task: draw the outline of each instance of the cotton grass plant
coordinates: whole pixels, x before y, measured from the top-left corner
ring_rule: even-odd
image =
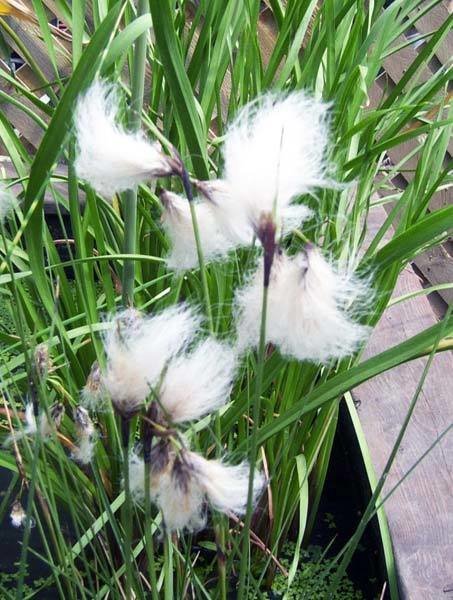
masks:
[[[416,21],[416,0],[392,5],[324,2],[316,12],[314,3],[269,3],[276,30],[272,55],[263,62],[260,52],[259,3],[212,2],[207,3],[140,3],[138,8],[94,4],[92,25],[77,1],[66,16],[71,25],[73,73],[67,82],[58,81],[49,106],[2,68],[0,74],[20,92],[18,102],[46,132],[36,154],[9,127],[0,132],[16,174],[5,181],[5,190],[14,186],[17,202],[2,193],[1,291],[10,300],[14,327],[3,336],[13,357],[1,367],[3,448],[0,460],[15,478],[2,507],[23,533],[16,592],[4,589],[5,597],[25,598],[26,566],[31,555],[39,555],[60,598],[258,597],[270,589],[286,539],[308,544],[325,478],[342,395],[364,380],[402,362],[451,347],[452,317],[379,357],[359,363],[359,352],[390,298],[397,274],[417,252],[447,235],[452,216],[450,207],[428,214],[428,205],[437,187],[451,184],[442,163],[450,132],[444,90],[449,77],[448,64],[428,82],[419,83],[416,63],[402,86],[390,92],[378,109],[367,109],[367,94],[386,56]],[[390,184],[390,175],[381,167],[387,148],[423,132],[419,166],[411,184],[393,197],[397,209],[364,249],[366,217],[378,189]],[[43,191],[55,201],[68,260],[62,258],[43,217]],[[426,38],[420,57],[428,58],[448,29],[442,28]],[[64,52],[40,19],[49,56]],[[391,552],[386,555],[391,595],[397,598]],[[33,522],[44,545],[38,551],[29,540]],[[349,559],[358,541],[355,537],[339,555]],[[69,169],[63,175],[54,165],[64,160]],[[393,240],[382,242],[393,223]],[[423,131],[413,127],[414,118],[421,119]],[[44,347],[48,359],[35,361]],[[50,120],[44,123],[37,113],[43,110]],[[25,95],[35,108],[25,108]]]

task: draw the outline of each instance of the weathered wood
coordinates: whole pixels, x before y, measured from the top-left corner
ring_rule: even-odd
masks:
[[[370,105],[376,108],[386,96],[386,88],[392,88],[401,77],[417,55],[417,49],[411,45],[389,57],[385,62],[385,75],[376,82],[370,93]],[[445,283],[453,280],[453,260],[446,244],[439,248],[423,254],[416,259],[415,263],[422,273],[431,284]],[[395,166],[403,163],[398,171],[399,178],[403,187],[414,178],[415,172],[420,156],[420,151],[415,152],[412,156],[408,157],[423,142],[423,138],[415,138],[388,150],[387,155]],[[416,25],[420,32],[429,33],[440,27],[448,16],[447,4],[443,3],[434,8],[417,21]],[[449,190],[442,190],[433,195],[430,204],[430,210],[436,210],[445,205],[453,203],[453,198]],[[446,60],[445,48],[450,48],[453,41],[453,33],[450,32],[437,55],[440,60]],[[453,294],[451,290],[443,290],[438,293],[447,304],[453,302]],[[428,65],[424,65],[420,81],[428,80],[431,72]],[[449,144],[446,158],[447,162],[453,152],[453,138]],[[387,211],[391,209],[393,204],[386,206]],[[448,49],[448,61],[452,50]],[[415,122],[409,126],[416,126]],[[429,116],[434,118],[434,113]]]
[[[431,284],[449,283],[453,282],[453,258],[447,250],[446,246],[442,245],[431,249],[419,256],[414,261],[417,267]],[[453,303],[453,289],[438,291],[439,294],[447,304]]]
[[[44,196],[44,210],[46,214],[65,214],[68,212],[61,203],[57,209],[54,195],[51,188],[58,192],[63,198],[67,198],[67,184],[65,180],[67,177],[67,166],[59,164],[53,171],[54,180],[47,186]],[[18,175],[16,170],[10,159],[6,159],[0,156],[0,179],[16,179]],[[23,192],[23,181],[12,186],[12,192],[19,197]],[[85,207],[86,197],[85,192],[79,187],[78,197],[81,207]],[[56,180],[57,176],[62,178],[62,181]]]
[[[37,65],[46,79],[51,82],[58,78],[48,54],[46,44],[42,41],[39,26],[29,23],[19,22],[11,20],[10,25],[32,56]],[[59,77],[65,77],[70,75],[72,68],[70,57],[63,48],[60,42],[54,36],[54,48],[55,48],[58,73]],[[21,51],[18,45],[5,32],[5,37],[13,49],[21,56]]]
[[[407,600],[439,600],[451,597],[443,591],[453,582],[453,453],[452,434],[439,443],[388,500],[385,507],[392,536],[402,599]],[[401,426],[423,370],[426,359],[420,359],[394,369],[358,387],[353,393],[354,400],[359,401],[359,414],[377,473],[381,474]],[[384,494],[390,491],[428,448],[453,421],[453,353],[444,353],[436,356],[428,375],[401,448],[384,487]],[[397,304],[386,311],[369,341],[365,356],[372,356],[412,336],[436,321],[427,297],[422,296],[406,302]],[[396,296],[421,289],[420,280],[409,266],[401,274],[395,292]],[[375,232],[387,216],[381,207],[372,210],[368,225]]]
[[[444,1],[433,7],[432,7],[430,11],[418,19],[415,25],[417,29],[420,33],[430,33],[440,28],[449,16],[448,2],[444,0]],[[443,42],[436,51],[436,55],[441,63],[448,63],[453,55],[453,33],[451,30],[446,36]],[[417,7],[417,12],[421,12],[423,8],[423,4],[429,4],[425,2]]]
[[[408,66],[417,58],[418,53],[412,44],[403,48],[386,58],[383,63],[386,71],[395,83],[402,78],[406,71]],[[432,72],[426,64],[420,67],[418,78],[418,84],[428,81],[432,76]],[[394,46],[398,46],[407,43],[407,38],[401,35],[395,42]]]

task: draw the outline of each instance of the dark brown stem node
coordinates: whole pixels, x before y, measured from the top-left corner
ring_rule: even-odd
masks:
[[[276,233],[276,227],[272,215],[269,213],[264,213],[261,217],[257,230],[257,236],[263,246],[264,254],[264,271],[263,284],[266,288],[269,286],[271,270],[274,258],[276,247],[276,243],[275,239]]]

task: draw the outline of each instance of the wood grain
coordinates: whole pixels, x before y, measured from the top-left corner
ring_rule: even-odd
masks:
[[[440,28],[449,16],[448,2],[444,0],[437,5],[431,8],[431,10],[417,20],[416,25],[417,30],[422,33],[430,33]],[[445,63],[449,62],[453,54],[453,32],[450,31],[443,42],[436,51],[436,54],[440,62]],[[423,4],[417,7],[417,12],[421,12],[423,8]],[[426,6],[427,2],[424,3]]]
[[[386,510],[393,541],[402,598],[406,600],[449,600],[453,595],[445,591],[453,580],[453,433],[439,443],[386,503]],[[380,475],[394,443],[423,370],[426,359],[421,359],[401,366],[358,387],[352,395],[359,404],[359,413],[375,468]],[[401,448],[385,485],[384,494],[390,491],[436,439],[453,421],[453,353],[444,353],[435,357]],[[369,341],[365,357],[373,356],[422,330],[436,321],[428,299],[422,296],[407,302],[397,304],[386,311]],[[418,277],[410,267],[401,273],[394,295],[399,295],[420,289],[421,285]],[[371,212],[368,225],[370,230],[375,232],[387,214],[380,206]]]

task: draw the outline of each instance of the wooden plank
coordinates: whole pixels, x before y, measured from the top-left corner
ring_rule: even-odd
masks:
[[[453,446],[451,435],[437,445],[411,475],[394,493],[386,503],[386,511],[392,536],[402,600],[446,600],[452,596],[444,593],[453,580]],[[426,359],[420,359],[391,370],[358,387],[352,395],[359,404],[359,413],[376,471],[380,475],[394,443],[421,375]],[[453,421],[452,391],[453,387],[453,353],[443,353],[435,357],[402,445],[384,488],[384,494],[390,491],[436,439]],[[426,296],[395,305],[386,311],[369,341],[365,357],[375,355],[433,324],[436,320]],[[420,289],[420,280],[410,267],[400,275],[395,294],[399,295]],[[371,212],[368,226],[375,232],[386,216],[382,208],[376,208]]]
[[[1,110],[8,119],[13,127],[18,131],[21,137],[28,142],[32,150],[38,148],[44,132],[36,123],[32,118],[19,108],[11,104],[7,101],[3,101],[0,105]],[[13,85],[3,79],[0,83],[0,87],[9,97],[17,97],[22,104],[30,108],[42,118],[46,122],[50,121],[48,115],[39,110],[29,99],[16,91]],[[26,63],[16,71],[15,76],[21,83],[30,89],[38,86],[38,81],[35,77],[33,72]],[[41,97],[45,96],[43,91]]]
[[[427,252],[416,258],[415,263],[422,273],[431,284],[444,283],[453,281],[453,270],[451,254],[448,250],[448,245],[445,244],[441,247]],[[387,154],[394,165],[398,164],[417,148],[419,142],[416,138],[390,149]],[[373,86],[370,93],[370,103],[372,107],[377,107],[385,96],[384,88],[393,85],[387,72],[384,77],[380,78]],[[419,158],[419,153],[416,153],[407,160],[401,168],[399,172],[403,182],[402,187],[413,179]],[[436,210],[453,202],[453,198],[450,190],[441,190],[432,197],[430,204],[430,210]],[[453,301],[453,292],[449,290],[441,290],[438,295],[449,305]],[[388,212],[393,206],[393,202],[385,207]],[[449,146],[450,154],[453,150],[453,139]],[[447,151],[446,161],[450,158]]]
[[[34,120],[17,107],[6,103],[0,104],[0,108],[3,113],[8,119],[15,129],[19,132],[22,142],[27,141],[30,146],[28,150],[34,151],[38,148],[44,134],[44,132],[37,124]]]
[[[427,13],[418,19],[415,25],[417,29],[420,33],[430,33],[439,29],[445,22],[449,16],[448,2],[444,1],[433,7],[428,13]],[[453,31],[450,31],[445,38],[443,42],[436,51],[436,55],[441,63],[445,64],[448,63],[453,55]],[[415,12],[419,13],[423,10],[424,5],[428,4],[428,0],[424,0],[426,2],[419,4]]]
[[[49,189],[51,184],[63,197],[67,197],[67,183],[64,181],[55,181],[47,185],[44,197],[44,210],[46,214],[58,214],[58,212],[64,215],[69,213],[60,203],[58,211],[55,202],[51,189]],[[0,156],[0,179],[15,180],[18,176],[16,170],[9,157],[4,157]],[[67,177],[67,166],[60,164],[52,171],[53,176]],[[23,192],[23,183],[17,183],[10,188],[14,194],[19,197]],[[86,193],[79,187],[79,202],[82,209],[85,205],[86,201]]]
[[[408,66],[412,64],[419,54],[413,45],[409,45],[386,58],[383,62],[383,66],[394,82],[398,82],[406,72]],[[418,71],[418,84],[428,81],[432,76],[432,72],[426,64]],[[408,42],[407,37],[400,36],[395,42],[395,47]]]
[[[417,267],[428,281],[432,284],[449,283],[453,282],[453,258],[447,249],[448,245],[443,245],[431,249],[419,256],[414,261]],[[453,304],[453,290],[442,290],[438,292],[444,301],[448,304]]]
[[[392,148],[387,153],[396,165],[418,147],[426,138],[426,134],[423,134],[423,136],[419,136]],[[415,153],[402,168],[406,170],[415,170],[415,168],[419,159],[419,154]],[[453,138],[449,142],[446,154],[445,159],[448,162],[453,154]],[[405,176],[408,181],[413,178],[413,174],[409,172]],[[414,121],[413,126],[417,126],[420,122]],[[444,118],[448,118],[447,113]],[[406,131],[409,128],[405,128]]]
[[[42,41],[39,26],[34,24],[15,21],[11,21],[9,26],[13,29],[29,52],[47,80],[51,82],[56,79],[55,71],[48,55],[46,44]],[[70,75],[72,70],[72,66],[70,56],[63,50],[63,46],[54,37],[58,72],[61,77],[66,77]],[[5,33],[5,37],[12,48],[21,56],[21,51],[17,44]]]

